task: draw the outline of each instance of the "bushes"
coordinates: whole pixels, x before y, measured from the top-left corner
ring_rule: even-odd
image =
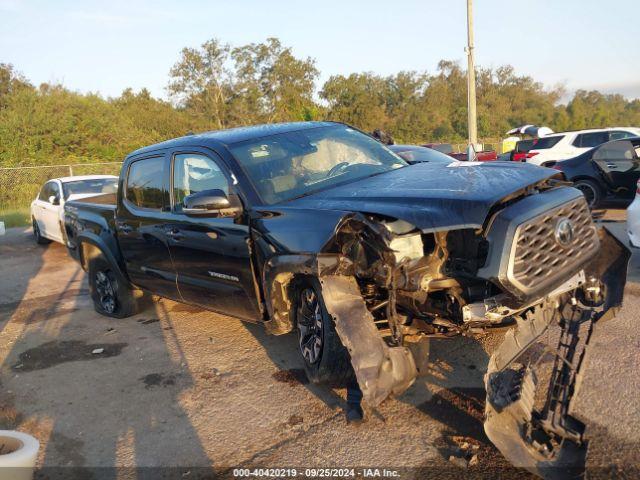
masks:
[[[214,39],[197,48],[185,48],[169,73],[168,90],[176,104],[153,98],[145,88],[137,94],[128,88],[119,97],[106,99],[96,94],[86,94],[70,91],[59,85],[33,86],[9,65],[0,64],[0,167],[63,164],[91,161],[121,161],[127,153],[137,148],[188,133],[266,122],[324,119],[343,121],[367,131],[381,128],[401,142],[465,141],[467,134],[466,73],[456,62],[441,61],[436,72],[402,72],[387,76],[365,73],[332,76],[319,88],[316,84],[319,74],[313,59],[299,59],[276,39],[233,48]],[[563,94],[561,89],[547,89],[530,77],[517,75],[510,66],[477,70],[479,138],[501,138],[511,127],[532,123],[549,126],[555,130],[616,125],[640,125],[640,100],[629,101],[621,96],[578,91],[566,106],[557,103]]]

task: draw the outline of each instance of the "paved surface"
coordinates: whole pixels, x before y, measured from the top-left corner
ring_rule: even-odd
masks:
[[[37,478],[159,478],[151,471],[128,471],[125,467],[173,466],[177,478],[196,478],[238,467],[411,467],[405,477],[459,477],[462,473],[494,476],[496,468],[503,469],[501,478],[526,478],[526,472],[512,468],[490,444],[482,432],[483,384],[487,356],[475,341],[465,338],[432,342],[432,370],[400,398],[387,401],[376,411],[368,411],[368,421],[358,426],[344,424],[344,391],[332,391],[309,385],[301,369],[294,336],[269,337],[259,327],[166,300],[158,300],[139,315],[125,320],[110,320],[93,312],[84,274],[60,245],[37,246],[26,231],[12,228],[0,241],[0,428],[19,429],[33,434],[42,442]],[[640,390],[636,312],[640,311],[639,286],[630,285],[623,314],[597,331],[598,355],[592,356],[594,376],[584,379],[596,388],[584,400],[598,412],[596,449],[591,461],[595,468],[615,469],[638,464],[640,422],[637,401]],[[463,471],[448,460],[450,456],[467,458],[477,453],[479,463]],[[616,408],[619,426],[610,424],[608,411]],[[636,259],[629,278],[640,278],[640,265]],[[622,447],[611,455],[611,444]],[[89,472],[68,467],[89,467]],[[624,231],[620,224],[612,223],[613,228]]]

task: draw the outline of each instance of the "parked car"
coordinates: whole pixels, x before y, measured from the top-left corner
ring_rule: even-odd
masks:
[[[451,144],[443,143],[429,143],[422,146],[438,151],[447,155],[457,160],[462,161],[466,161],[468,156],[466,152],[454,152]],[[484,150],[476,152],[476,161],[493,161],[497,160],[498,156],[496,151],[490,150]]]
[[[560,161],[575,157],[595,147],[607,142],[615,140],[633,137],[640,136],[640,128],[630,127],[613,127],[611,128],[593,129],[561,132],[535,139],[533,145],[528,152],[526,156],[526,161],[537,165],[541,165],[546,162],[551,161]]]
[[[43,186],[35,200],[31,204],[31,217],[34,237],[37,243],[44,244],[54,241],[65,244],[65,240],[63,227],[64,221],[64,206],[66,201],[108,193],[116,192],[118,177],[111,175],[93,175],[91,176],[75,176],[58,178],[47,181]]]
[[[535,139],[526,139],[516,142],[515,148],[509,153],[511,162],[512,161],[522,162],[526,161],[528,153],[533,147]]]
[[[637,182],[636,193],[633,201],[627,209],[627,229],[630,245],[636,248],[640,248],[640,180]]]
[[[391,145],[387,147],[392,151],[411,164],[426,162],[431,163],[450,164],[453,159],[449,156],[442,153],[436,150],[421,146],[413,145]]]
[[[65,221],[69,251],[88,273],[91,297],[98,312],[111,317],[126,317],[136,312],[137,289],[262,324],[271,335],[297,331],[299,355],[311,382],[343,386],[356,379],[368,404],[376,405],[392,394],[402,394],[428,366],[428,339],[510,330],[489,360],[486,376],[487,397],[485,431],[506,457],[537,473],[555,466],[574,467],[584,461],[586,444],[584,424],[570,418],[572,398],[586,343],[576,337],[583,321],[595,321],[621,303],[629,251],[605,230],[596,229],[582,193],[560,181],[558,172],[526,164],[461,162],[408,164],[379,142],[350,126],[329,122],[309,122],[250,127],[188,136],[136,150],[124,160],[116,195],[66,202]],[[563,326],[556,361],[535,362],[535,355],[549,355],[536,341],[551,323]],[[516,362],[521,353],[531,354],[527,368]],[[531,402],[539,386],[548,402]]]
[[[507,135],[516,135],[503,140],[503,148],[508,146],[507,140],[514,142],[512,147],[499,156],[499,160],[520,161],[526,161],[527,154],[532,147],[535,140],[555,133],[550,128],[543,126],[539,126],[528,124],[522,126],[514,128],[506,132]]]
[[[628,205],[634,198],[637,182],[640,177],[640,137],[635,137],[622,140],[611,141],[590,150],[572,159],[556,162],[547,162],[543,165],[562,171],[567,179],[573,182],[575,187],[582,191],[591,209],[607,204],[619,204]]]

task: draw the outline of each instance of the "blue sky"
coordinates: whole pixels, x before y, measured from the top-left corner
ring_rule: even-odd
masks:
[[[213,36],[235,45],[261,41],[270,36],[277,36],[299,56],[315,58],[323,81],[331,75],[365,71],[388,74],[403,70],[434,71],[440,58],[464,61],[466,0],[320,0],[316,1],[262,0],[161,1],[131,0],[78,1],[62,0],[0,0],[0,62],[11,63],[34,83],[60,82],[73,90],[99,92],[105,96],[118,96],[125,87],[139,88],[146,87],[156,96],[165,98],[169,70],[184,46],[197,46]],[[569,92],[579,88],[595,88],[609,92],[619,92],[630,98],[640,98],[640,40],[637,24],[640,13],[640,0],[551,0],[523,1],[475,0],[475,26],[477,63],[482,66],[513,65],[518,73],[530,75],[550,86],[562,83]]]

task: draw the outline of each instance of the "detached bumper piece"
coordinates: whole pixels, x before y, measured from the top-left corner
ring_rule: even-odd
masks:
[[[518,318],[516,327],[506,334],[503,342],[491,356],[485,380],[487,399],[485,410],[485,431],[488,437],[511,463],[546,479],[567,478],[579,478],[583,475],[588,445],[588,425],[579,421],[571,415],[571,403],[580,385],[582,360],[588,348],[594,323],[613,318],[621,303],[630,252],[604,229],[599,231],[601,246],[600,254],[585,267],[586,283],[576,290],[554,298],[547,298]]]
[[[363,299],[355,278],[337,275],[328,275],[320,277],[323,290],[323,298],[328,312],[334,320],[336,330],[343,344],[348,350],[358,383],[368,404],[376,406],[391,394],[399,395],[412,385],[417,375],[417,371],[414,359],[409,349],[402,346],[393,347],[386,344],[375,325],[374,320]]]

